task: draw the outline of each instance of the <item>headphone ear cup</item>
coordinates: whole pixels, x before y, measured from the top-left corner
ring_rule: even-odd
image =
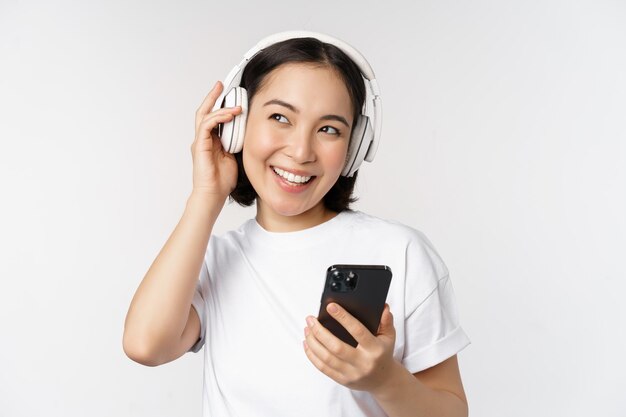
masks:
[[[220,108],[228,108],[238,106],[242,106],[242,111],[239,115],[235,115],[232,120],[219,125],[218,132],[223,148],[225,152],[234,153],[241,151],[243,144],[248,108],[247,91],[241,87],[233,87],[224,98]]]
[[[372,138],[372,130],[368,117],[361,114],[354,125],[351,135],[346,161],[341,176],[351,177],[353,174],[359,167],[364,158]]]
[[[239,104],[242,108],[241,114],[234,116],[232,121],[234,124],[234,145],[232,153],[237,153],[241,151],[243,147],[248,111],[248,99],[247,90],[241,87],[237,87],[238,92]]]

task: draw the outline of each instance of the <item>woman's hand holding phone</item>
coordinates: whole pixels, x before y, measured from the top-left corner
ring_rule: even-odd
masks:
[[[238,172],[236,159],[233,154],[224,151],[221,141],[217,133],[219,124],[229,121],[242,111],[241,106],[221,108],[211,112],[216,100],[222,92],[223,84],[218,80],[196,112],[195,121],[195,139],[191,146],[193,165],[193,193],[202,193],[217,196],[225,200],[234,189],[236,185]]]
[[[330,303],[327,308],[330,315],[349,331],[358,342],[357,348],[353,347],[339,339],[326,328],[314,317],[308,315],[305,330],[304,350],[307,356],[314,366],[333,380],[353,390],[367,391],[376,395],[387,386],[398,375],[398,371],[401,367],[400,363],[394,359],[393,354],[396,336],[396,332],[393,322],[393,317],[389,305],[385,304],[377,332],[374,336],[367,328],[338,303]],[[332,311],[333,306],[337,307],[336,311]]]
[[[320,310],[317,318],[310,316],[306,318],[304,349],[309,360],[322,372],[339,383],[351,389],[368,391],[375,394],[390,381],[397,373],[399,363],[393,357],[396,333],[389,304],[385,302],[392,278],[391,269],[385,265],[357,265],[339,264],[328,267],[320,305]]]

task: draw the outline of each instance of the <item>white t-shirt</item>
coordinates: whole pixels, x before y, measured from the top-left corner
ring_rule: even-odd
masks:
[[[351,390],[328,377],[311,363],[303,348],[305,316],[317,316],[327,268],[334,264],[379,264],[389,266],[393,274],[387,300],[394,318],[396,338],[393,356],[412,373],[427,369],[454,355],[471,343],[460,325],[453,288],[445,265],[431,243],[422,232],[398,222],[378,218],[359,211],[345,210],[330,220],[311,228],[293,232],[270,232],[262,228],[253,217],[236,229],[219,236],[211,235],[192,303],[201,320],[201,338],[189,351],[198,352],[205,343],[204,359],[203,415],[207,417],[288,416],[386,416],[369,392]]]

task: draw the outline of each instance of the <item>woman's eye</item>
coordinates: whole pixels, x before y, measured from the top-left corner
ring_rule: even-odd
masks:
[[[280,114],[276,113],[274,114],[273,114],[269,117],[271,118],[278,121],[275,117],[276,116],[282,117],[286,119],[286,117]]]
[[[271,120],[272,119],[279,121],[280,118],[285,118],[283,119],[288,120],[286,117],[281,114],[277,113],[275,113],[270,116]],[[328,128],[332,129],[335,133],[331,133],[333,132],[329,133],[333,135],[339,136],[341,135],[341,131],[331,126],[325,126],[321,129],[325,129]],[[281,122],[279,123],[283,123],[284,124],[285,123]]]
[[[339,136],[341,135],[341,132],[337,129],[331,126],[325,126],[321,129],[328,128],[332,129],[337,133],[334,133],[334,135]]]

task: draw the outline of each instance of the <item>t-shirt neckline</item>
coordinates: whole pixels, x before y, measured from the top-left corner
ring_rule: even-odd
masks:
[[[336,225],[345,221],[354,211],[348,210],[343,210],[331,219],[319,224],[305,229],[288,232],[274,232],[264,229],[258,222],[255,217],[248,220],[246,227],[248,232],[252,238],[260,239],[270,245],[296,249],[315,245],[332,238],[337,229]]]

